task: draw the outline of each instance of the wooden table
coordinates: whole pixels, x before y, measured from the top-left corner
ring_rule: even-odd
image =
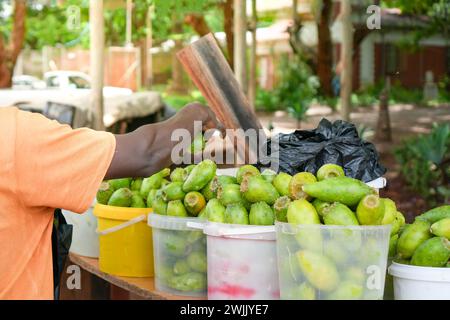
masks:
[[[156,292],[154,277],[141,278],[125,277],[111,275],[100,271],[98,265],[98,259],[85,257],[70,253],[69,256],[69,260],[68,265],[73,264],[77,265],[82,269],[90,274],[102,279],[111,285],[112,285],[111,290],[114,291],[113,287],[117,287],[129,293],[129,299],[171,300],[203,300],[207,298],[200,298],[174,295],[157,291]],[[112,299],[114,295],[119,298],[124,298],[123,294],[117,295],[117,289],[115,294],[111,292],[111,297]],[[61,298],[67,299],[68,295],[65,295]],[[87,285],[88,289],[92,289],[90,285]]]

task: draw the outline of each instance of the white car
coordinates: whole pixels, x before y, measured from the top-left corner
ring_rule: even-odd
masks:
[[[19,89],[17,90],[24,89],[46,89],[46,82],[36,77],[28,75],[21,75],[19,76],[14,76],[12,80],[13,85],[12,86],[13,89]]]

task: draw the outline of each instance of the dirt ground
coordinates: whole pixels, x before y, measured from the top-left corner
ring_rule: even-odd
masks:
[[[377,149],[380,154],[381,163],[387,168],[387,172],[385,176],[388,182],[387,187],[381,191],[382,196],[392,198],[397,204],[399,210],[404,213],[408,221],[412,220],[414,216],[424,212],[427,208],[425,201],[417,194],[408,189],[404,181],[399,173],[398,166],[392,153],[393,149],[401,143],[404,139],[423,133],[428,133],[433,123],[441,123],[445,122],[450,123],[450,105],[446,105],[437,107],[419,107],[411,105],[391,105],[389,108],[390,114],[392,135],[393,141],[390,143],[375,143]],[[374,131],[376,127],[378,116],[377,107],[356,108],[351,115],[351,121],[359,128],[363,127],[365,130],[364,138],[373,142]],[[297,122],[290,117],[286,112],[279,111],[273,114],[257,113],[263,125],[266,129],[272,124],[274,133],[282,132],[287,133],[297,129]],[[307,113],[308,117],[306,121],[302,121],[301,128],[307,130],[315,128],[323,117],[332,121],[340,118],[338,113],[332,111],[329,107],[315,106],[309,109]]]

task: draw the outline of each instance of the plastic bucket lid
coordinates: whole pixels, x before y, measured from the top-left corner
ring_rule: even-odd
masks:
[[[352,225],[348,226],[340,225],[333,225],[311,224],[294,224],[283,222],[276,221],[275,226],[277,231],[288,234],[296,234],[300,230],[308,229],[329,230],[348,230],[364,232],[381,232],[385,234],[389,235],[392,228],[390,224],[386,225]]]
[[[390,275],[400,278],[422,281],[443,282],[450,282],[450,268],[446,268],[426,267],[406,265],[393,262],[388,270]]]
[[[241,239],[264,240],[271,240],[275,241],[276,237],[275,226],[271,225],[267,226],[251,225],[225,224],[221,223],[209,222],[205,225],[203,232],[208,236],[221,237],[225,237]]]
[[[114,220],[120,220],[127,221],[135,218],[145,214],[146,215],[152,212],[152,208],[139,208],[119,207],[104,205],[97,203],[94,208],[93,214],[100,218],[104,218]]]
[[[173,230],[184,230],[188,231],[193,230],[202,230],[204,225],[205,221],[194,217],[187,218],[171,216],[167,216],[158,214],[149,215],[148,221],[148,225],[154,228],[160,229]]]

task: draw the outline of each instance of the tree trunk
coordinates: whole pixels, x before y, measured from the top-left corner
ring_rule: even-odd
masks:
[[[349,121],[350,119],[352,84],[352,61],[353,39],[353,30],[351,18],[351,4],[349,0],[341,1],[341,12],[342,34],[341,57],[342,66],[341,79],[341,116],[343,120]]]
[[[389,111],[389,107],[388,105],[389,97],[390,81],[388,77],[386,85],[380,95],[380,100],[378,118],[375,136],[376,141],[383,142],[391,142],[392,140],[390,120]]]
[[[236,78],[242,89],[245,94],[247,91],[247,61],[246,56],[247,50],[246,34],[247,28],[246,5],[246,0],[234,0],[234,38],[235,42],[234,51],[234,70]]]
[[[255,110],[256,88],[256,82],[257,56],[256,52],[257,48],[256,29],[257,25],[257,19],[256,0],[252,0],[252,15],[251,19],[250,28],[252,36],[252,40],[249,65],[250,65],[249,79],[248,90],[248,97],[251,107]]]
[[[320,20],[318,24],[318,54],[317,73],[320,81],[323,94],[327,96],[331,96],[333,92],[331,84],[332,80],[332,44],[330,28],[330,21],[332,9],[332,0],[323,0],[323,4],[320,16]]]
[[[174,40],[175,43],[172,54],[172,81],[168,89],[169,93],[182,94],[187,94],[187,89],[184,83],[183,74],[183,67],[182,65],[176,56],[176,53],[182,49],[183,49],[183,43],[182,39],[178,38]],[[183,31],[183,27],[182,22],[178,21],[174,14],[172,33],[175,35],[180,36]]]
[[[234,69],[234,35],[233,31],[234,13],[233,0],[226,0],[223,6],[224,18],[224,31],[226,35],[227,54],[227,58],[228,62],[232,69]]]
[[[26,5],[26,0],[15,0],[14,13],[13,26],[10,43],[7,47],[5,44],[2,35],[0,35],[0,88],[9,88],[12,84],[12,77],[15,65],[22,48],[25,36]]]

